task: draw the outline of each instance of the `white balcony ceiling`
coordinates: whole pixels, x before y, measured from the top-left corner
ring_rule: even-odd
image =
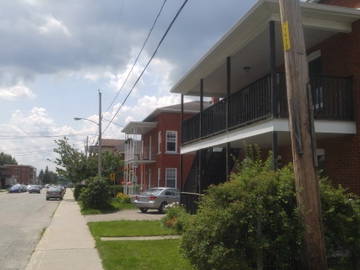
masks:
[[[260,0],[216,45],[170,90],[172,92],[198,96],[200,93],[200,79],[204,78],[204,96],[216,96],[223,97],[226,93],[226,58],[231,55],[232,61],[232,92],[235,92],[265,75],[270,72],[270,60],[269,21],[275,21],[276,43],[276,62],[277,66],[281,66],[283,62],[283,57],[282,42],[280,28],[280,18],[278,1],[272,0]],[[338,33],[347,33],[351,32],[351,26],[353,22],[360,19],[360,11],[354,9],[316,4],[302,3],[302,10],[305,40],[307,49],[311,48],[332,36]],[[244,67],[250,67],[249,71],[244,70]]]
[[[210,136],[201,140],[186,144],[181,147],[181,154],[185,154],[212,147],[222,146],[227,143],[231,143],[232,147],[241,148],[248,144],[256,144],[263,148],[267,148],[271,147],[272,139],[272,134],[274,131],[278,132],[278,142],[280,147],[283,146],[290,145],[290,141],[289,124],[287,119],[275,119],[273,120],[266,120],[259,122],[223,133],[214,136]],[[342,137],[356,134],[356,122],[319,120],[315,120],[314,125],[317,140],[328,138]]]
[[[126,134],[145,134],[157,126],[157,122],[130,122],[123,128],[122,132]]]

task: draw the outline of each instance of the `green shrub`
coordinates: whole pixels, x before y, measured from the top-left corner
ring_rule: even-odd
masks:
[[[110,185],[110,191],[113,198],[115,198],[116,197],[118,193],[123,193],[123,186],[121,185]]]
[[[176,231],[177,233],[182,234],[184,231],[186,226],[191,222],[192,216],[186,212],[184,208],[182,206],[178,205],[173,205],[175,206],[167,207],[166,210],[166,216],[161,220],[163,225]]]
[[[130,196],[121,192],[120,192],[116,194],[116,198],[119,202],[124,203],[131,203],[131,199]]]
[[[263,161],[247,158],[242,163],[237,174],[232,175],[231,181],[209,188],[206,195],[200,200],[198,213],[186,227],[182,239],[182,248],[185,255],[197,269],[219,269],[223,270],[232,269],[256,269],[258,260],[274,269],[301,269],[301,252],[304,248],[303,237],[303,230],[297,210],[293,170],[290,165],[276,171],[271,170],[271,160]],[[355,262],[360,250],[360,213],[359,208],[360,200],[354,196],[348,194],[342,189],[336,189],[323,179],[320,184],[325,235],[328,257],[334,256],[335,252],[351,255],[343,257],[344,263]]]
[[[80,195],[82,190],[83,189],[87,186],[83,184],[76,184],[74,190],[74,198],[76,201],[79,200]]]
[[[90,179],[89,180],[86,188],[82,189],[80,196],[80,199],[84,208],[103,209],[111,208],[111,198],[112,198],[108,182],[104,178],[95,177]]]
[[[340,265],[342,264],[351,265],[352,269],[360,269],[360,201],[359,197],[351,193],[347,193],[345,189],[340,186],[338,188],[334,188],[327,179],[323,179],[320,183],[321,200],[323,213],[324,232],[325,236],[327,252],[329,255],[329,264],[335,262]],[[337,253],[349,253],[349,256],[341,257],[333,257]]]

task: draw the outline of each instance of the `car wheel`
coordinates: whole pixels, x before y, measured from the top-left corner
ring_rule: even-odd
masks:
[[[165,209],[166,202],[162,202],[159,208],[158,209],[159,213],[163,213],[164,211],[164,207]]]
[[[147,208],[139,208],[142,213],[145,213],[149,210]]]

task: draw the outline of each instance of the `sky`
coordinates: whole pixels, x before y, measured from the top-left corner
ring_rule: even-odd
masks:
[[[87,135],[91,144],[96,140],[97,126],[89,121],[73,121],[74,116],[98,121],[98,89],[102,92],[104,128],[108,120],[112,118],[150,57],[170,22],[184,0],[167,0],[152,34],[148,42],[127,82],[111,107],[112,101],[123,83],[164,0],[63,0],[59,1],[47,0],[2,0],[0,4],[0,34],[1,38],[0,63],[0,151],[10,154],[21,164],[35,166],[38,170],[46,168],[55,169],[53,161],[57,156],[53,151],[55,145],[53,136],[68,135],[71,144],[82,151]],[[256,0],[189,0],[164,41],[157,54],[130,96],[114,120],[114,124],[105,131],[103,138],[119,139],[124,137],[120,130],[130,121],[141,121],[156,108],[179,103],[181,97],[168,91],[254,4]]]

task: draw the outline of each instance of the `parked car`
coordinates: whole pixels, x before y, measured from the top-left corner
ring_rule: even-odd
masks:
[[[20,184],[16,184],[12,186],[11,186],[8,191],[10,193],[18,193],[23,192],[23,188]]]
[[[60,188],[63,194],[64,195],[66,191],[66,190],[65,186],[61,185],[57,186]]]
[[[46,193],[46,200],[48,200],[52,198],[62,200],[63,198],[63,192],[60,187],[54,186],[50,187],[49,187]]]
[[[41,187],[38,185],[30,185],[30,187],[28,187],[28,192],[31,193],[39,193],[40,195],[41,191]]]
[[[133,203],[139,208],[141,212],[146,213],[150,209],[158,209],[161,214],[164,211],[165,205],[176,202],[180,202],[180,196],[178,190],[173,188],[163,187],[155,187],[157,188],[152,188],[144,192],[139,195],[135,196]]]

